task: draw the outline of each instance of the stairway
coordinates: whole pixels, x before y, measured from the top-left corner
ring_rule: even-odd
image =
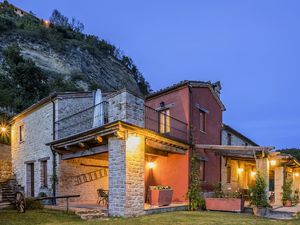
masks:
[[[0,196],[1,194],[0,201],[0,208],[2,208],[6,207],[11,204],[14,204],[15,202],[15,191],[21,189],[20,185],[18,185],[16,179],[14,178],[11,179],[4,182],[0,182]]]

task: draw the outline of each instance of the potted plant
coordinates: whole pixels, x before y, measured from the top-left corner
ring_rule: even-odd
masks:
[[[250,204],[254,206],[253,208],[253,212],[255,216],[257,216],[262,217],[267,215],[270,205],[268,203],[268,198],[266,190],[267,189],[267,185],[264,177],[261,171],[257,171],[256,177],[256,181],[254,185],[250,187]]]
[[[244,211],[244,200],[241,193],[239,189],[233,190],[230,189],[226,191],[224,191],[221,183],[218,183],[214,188],[214,198],[205,198],[206,208],[208,210],[226,211],[231,212],[240,212]]]
[[[151,205],[159,206],[166,206],[171,204],[173,195],[173,191],[170,186],[156,185],[158,186],[150,186],[149,191],[149,200]]]
[[[292,189],[292,184],[293,182],[291,178],[288,178],[284,183],[284,185],[282,187],[282,204],[286,207],[291,207],[292,205],[292,199],[293,201],[292,192],[293,192]]]

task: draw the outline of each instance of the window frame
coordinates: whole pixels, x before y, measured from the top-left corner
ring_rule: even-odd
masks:
[[[230,146],[232,145],[232,134],[231,133],[227,133],[227,145]]]
[[[207,123],[206,112],[200,109],[199,110],[199,130],[204,133],[206,133],[207,127]]]
[[[25,136],[25,129],[24,124],[23,124],[19,126],[19,142],[22,143],[24,142]]]
[[[204,160],[199,160],[199,180],[202,182],[204,182],[206,177],[205,175],[206,161]],[[202,165],[202,170],[201,168]]]
[[[169,134],[171,131],[171,121],[170,112],[170,108],[166,108],[159,111],[159,133],[164,134]]]
[[[41,161],[40,162],[40,176],[41,188],[48,188],[48,162],[47,160],[43,160]]]

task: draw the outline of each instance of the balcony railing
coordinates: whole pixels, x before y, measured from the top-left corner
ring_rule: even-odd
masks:
[[[175,118],[171,116],[167,115],[152,108],[147,106],[145,106],[145,128],[156,132],[172,138],[187,142],[188,140],[188,124]]]
[[[108,123],[108,118],[115,118],[114,115],[108,115],[108,102],[105,101],[101,103],[66,117],[55,122],[55,135],[56,139],[60,139],[69,136],[73,135],[89,130],[93,128],[99,127]],[[188,140],[187,124],[175,118],[165,114],[147,106],[145,106],[144,119],[145,128],[156,132],[166,136],[183,141],[187,142]],[[112,113],[112,111],[109,112]]]
[[[83,132],[93,128],[102,126],[103,125],[108,123],[108,102],[105,101],[101,102],[101,103],[66,117],[55,122],[55,129],[56,139],[60,139],[68,136]]]

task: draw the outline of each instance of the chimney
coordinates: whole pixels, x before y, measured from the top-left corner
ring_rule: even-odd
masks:
[[[220,97],[222,86],[221,87],[221,83],[222,82],[218,81],[214,83],[212,83],[212,86],[214,90],[218,96],[219,97]]]

